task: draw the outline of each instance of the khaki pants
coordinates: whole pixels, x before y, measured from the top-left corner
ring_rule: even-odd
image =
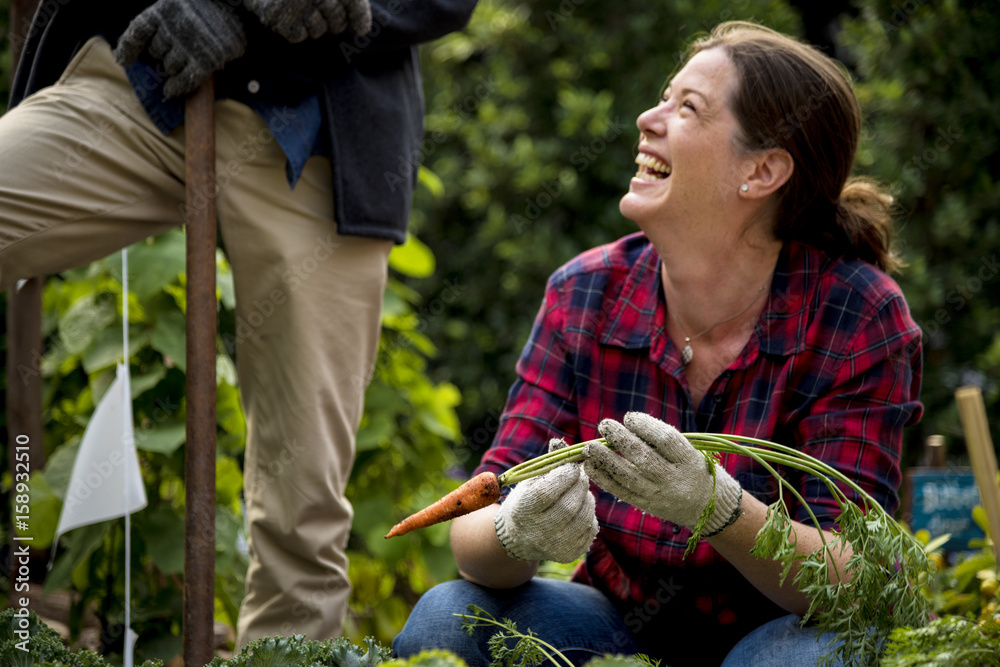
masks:
[[[237,332],[237,366],[248,431],[245,472],[250,565],[238,633],[240,646],[260,636],[302,634],[317,640],[340,635],[350,591],[345,552],[353,512],[344,492],[353,462],[355,433],[362,414],[363,391],[376,353],[390,241],[337,235],[334,222],[329,160],[312,157],[294,191],[286,183],[284,154],[258,115],[242,103],[222,101],[216,104],[218,195],[216,201],[222,237],[234,274],[238,319],[247,325]],[[184,128],[166,137],[150,122],[105,41],[95,38],[80,51],[57,84],[34,94],[0,120],[0,289],[8,289],[18,279],[76,267],[183,223],[181,208],[184,201]]]

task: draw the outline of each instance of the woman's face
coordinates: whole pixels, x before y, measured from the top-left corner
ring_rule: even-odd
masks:
[[[739,169],[746,168],[745,158],[736,147],[735,137],[739,136],[738,124],[729,107],[729,99],[737,84],[735,69],[725,51],[717,48],[697,53],[673,78],[658,105],[642,113],[636,121],[641,134],[637,158],[638,170],[630,182],[629,191],[620,201],[620,209],[624,216],[637,222],[642,227],[662,221],[702,221],[707,213],[719,213],[723,204],[735,201],[743,177]]]

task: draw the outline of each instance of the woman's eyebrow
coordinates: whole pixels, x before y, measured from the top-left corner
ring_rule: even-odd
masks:
[[[708,99],[705,94],[695,89],[691,88],[684,88],[680,91],[681,95],[692,94],[697,95],[702,98],[705,104],[708,105],[710,104]]]
[[[703,93],[698,90],[688,87],[680,89],[680,94],[683,95],[692,94],[697,95],[702,98],[706,106],[710,106],[709,99]],[[663,95],[667,95],[667,94],[673,87],[672,83],[664,89]]]

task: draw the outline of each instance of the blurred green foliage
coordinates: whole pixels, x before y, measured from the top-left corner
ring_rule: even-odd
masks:
[[[840,38],[857,71],[859,98],[868,115],[867,132],[859,160],[861,169],[893,187],[900,211],[902,251],[909,265],[898,279],[925,338],[925,370],[922,397],[927,412],[916,434],[945,434],[953,456],[965,455],[964,440],[954,400],[954,390],[965,383],[982,386],[989,412],[994,413],[1000,393],[1000,179],[1000,42],[1000,15],[995,4],[970,0],[928,0],[904,3],[885,0],[864,0],[860,17],[847,23]],[[1000,420],[992,419],[993,442],[1000,443]]]

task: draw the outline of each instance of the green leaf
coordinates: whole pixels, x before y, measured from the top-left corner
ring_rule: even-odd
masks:
[[[396,430],[396,426],[392,421],[376,419],[370,421],[359,430],[356,441],[356,452],[362,452],[380,448],[387,443]]]
[[[102,545],[115,520],[111,520],[75,528],[67,533],[71,544],[64,554],[57,558],[54,566],[46,579],[44,589],[46,593],[67,588],[71,583],[74,570],[79,566],[84,565],[89,556]]]
[[[433,275],[435,268],[435,259],[431,250],[412,234],[408,234],[404,245],[394,246],[389,256],[389,266],[400,273],[416,278],[423,278]]]
[[[51,545],[58,524],[62,503],[50,486],[43,472],[33,472],[29,478],[30,498],[29,506],[30,512],[28,521],[29,529],[25,531],[17,531],[18,535],[32,537],[31,547],[45,549]],[[20,513],[15,511],[15,515]]]
[[[177,310],[165,310],[157,313],[153,322],[152,341],[152,346],[182,370],[186,369],[186,322],[184,316]]]
[[[157,362],[142,371],[138,371],[133,368],[130,382],[132,399],[134,399],[157,386],[162,379],[166,376],[167,370],[161,363]]]
[[[235,291],[233,273],[230,265],[223,252],[218,249],[216,259],[217,271],[216,278],[217,290],[219,294],[219,299],[225,308],[229,310],[235,310]]]
[[[217,356],[216,367],[216,373],[217,383],[226,382],[234,387],[238,387],[237,374],[235,364],[228,354],[222,353]]]
[[[136,528],[146,547],[146,551],[158,569],[165,574],[183,574],[184,562],[185,530],[183,517],[172,507],[166,503],[158,503],[155,507],[144,511],[142,522],[137,522]]]
[[[234,385],[224,381],[217,384],[217,422],[224,430],[245,439],[246,431],[246,423],[242,410],[237,389]]]
[[[219,456],[216,461],[216,500],[218,505],[225,507],[238,506],[243,487],[243,476],[239,465],[236,460],[227,456]]]
[[[186,438],[186,424],[182,422],[166,421],[148,429],[138,429],[135,434],[135,444],[137,449],[169,455],[184,443]]]
[[[418,171],[418,183],[426,187],[432,195],[437,198],[442,197],[445,193],[444,184],[438,175],[424,165],[420,165]]]
[[[124,351],[122,343],[122,331],[119,325],[100,330],[82,353],[82,363],[86,372],[91,375],[103,369],[116,366],[123,358]],[[129,340],[130,354],[133,354],[143,346],[142,336],[130,333]]]
[[[51,491],[60,501],[64,500],[78,452],[80,437],[75,437],[56,450],[47,461],[43,473]]]
[[[128,247],[129,277],[129,289],[144,301],[163,289],[163,286],[176,281],[179,275],[185,271],[186,263],[186,239],[182,228],[174,228],[164,233]]]
[[[63,315],[59,324],[59,337],[62,344],[69,353],[74,355],[82,353],[91,343],[99,332],[113,323],[116,317],[115,305],[112,299],[100,298],[94,292],[74,301]]]

